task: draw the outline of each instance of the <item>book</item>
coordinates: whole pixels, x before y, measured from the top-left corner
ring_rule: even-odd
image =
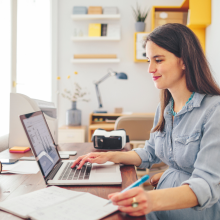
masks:
[[[28,147],[23,147],[15,146],[9,149],[10,154],[11,153],[24,153],[30,151],[30,148]]]
[[[107,36],[110,37],[120,38],[120,26],[117,24],[108,24],[107,31]]]
[[[101,24],[101,36],[107,36],[107,24]]]
[[[61,188],[54,186],[53,186],[39,190],[1,202],[0,205],[0,209],[16,215],[23,218],[27,218],[45,220],[51,219],[56,220],[64,219],[67,220],[93,220],[100,219],[118,210],[118,206],[112,204],[106,205],[109,200],[98,197],[89,193],[82,192],[78,192]]]
[[[96,23],[92,23],[90,24],[89,25],[89,37],[100,37],[101,35],[101,24]]]

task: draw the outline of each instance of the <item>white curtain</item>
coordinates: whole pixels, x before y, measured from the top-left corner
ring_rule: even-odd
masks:
[[[10,70],[11,64],[11,11],[10,0],[0,0],[0,137],[6,134],[8,134],[9,130],[9,103],[11,84],[11,68]]]
[[[50,0],[17,0],[17,84],[17,93],[21,93],[33,98],[47,101],[51,101],[52,99],[51,89],[52,85],[51,62],[51,19]]]

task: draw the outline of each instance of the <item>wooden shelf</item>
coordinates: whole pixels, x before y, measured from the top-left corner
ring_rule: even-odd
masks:
[[[86,36],[78,37],[72,36],[71,40],[75,42],[84,41],[119,41],[120,39],[120,37],[109,37],[105,36],[97,37],[90,37]]]
[[[120,14],[116,14],[112,15],[108,14],[87,14],[83,15],[71,15],[71,18],[74,20],[91,20],[106,19],[113,20],[120,19],[121,15],[120,17]]]
[[[120,59],[72,59],[71,62],[74,63],[119,63],[120,61]]]
[[[154,113],[134,113],[130,114],[118,113],[91,113],[89,119],[89,123],[88,138],[88,142],[92,141],[91,140],[92,135],[96,129],[101,128],[108,131],[114,130],[115,124],[114,122],[108,123],[105,121],[106,119],[115,120],[119,117],[121,116],[134,115],[143,115],[154,116]],[[99,120],[101,117],[103,121],[96,121],[94,120],[97,119]]]

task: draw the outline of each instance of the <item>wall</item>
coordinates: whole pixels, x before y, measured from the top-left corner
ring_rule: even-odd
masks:
[[[118,80],[113,77],[109,78],[100,84],[100,90],[104,109],[109,112],[113,112],[115,107],[123,107],[124,112],[154,112],[159,102],[159,91],[155,88],[148,70],[148,63],[133,63],[133,37],[135,30],[134,26],[135,22],[132,12],[131,6],[136,6],[136,1],[144,8],[148,8],[152,5],[180,5],[183,0],[156,0],[152,1],[148,0],[141,0],[137,1],[131,0],[115,0],[107,1],[95,0],[91,1],[87,0],[76,1],[70,0],[59,0],[58,5],[58,75],[62,78],[58,83],[58,89],[61,93],[65,88],[70,89],[70,85],[67,79],[68,75],[74,76],[74,80],[78,82],[81,87],[86,87],[90,94],[90,103],[78,102],[78,108],[82,110],[82,125],[88,125],[89,119],[89,114],[98,108],[98,103],[93,82],[98,80],[106,74],[109,67],[116,71],[125,72],[128,76],[128,80],[124,81]],[[121,19],[117,21],[121,27],[121,40],[118,42],[72,42],[70,39],[75,27],[79,28],[85,31],[89,23],[94,21],[72,21],[70,17],[73,6],[82,6],[117,6],[121,15]],[[70,61],[74,53],[113,53],[117,54],[121,61],[119,64],[72,64]],[[71,107],[70,101],[60,96],[58,101],[59,109],[59,126],[65,125],[65,111]],[[78,75],[73,75],[73,71],[78,71]]]
[[[211,16],[212,21],[211,25],[206,28],[206,55],[211,67],[212,71],[213,74],[218,84],[220,85],[220,78],[219,61],[220,41],[220,31],[219,27],[220,21],[220,16],[219,12],[220,8],[220,1],[218,0],[212,0],[212,4],[211,8],[212,12],[212,18]]]

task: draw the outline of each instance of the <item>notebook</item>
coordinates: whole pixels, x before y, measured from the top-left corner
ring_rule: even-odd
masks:
[[[93,220],[100,219],[118,210],[118,207],[112,204],[105,206],[107,204],[108,200],[99,197],[91,194],[90,193],[78,192],[61,188],[54,186],[53,186],[39,190],[20,196],[10,199],[0,203],[0,209],[11,213],[23,218],[27,218],[45,220],[51,219],[56,220],[64,219],[67,220]]]
[[[54,141],[46,121],[42,112],[40,111],[35,112],[23,115],[20,116],[21,121],[28,139],[30,143],[33,154],[38,164],[43,177],[47,185],[112,185],[121,184],[122,182],[121,174],[119,164],[115,164],[111,162],[107,162],[104,164],[92,164],[88,162],[84,164],[82,168],[78,170],[77,167],[72,169],[71,166],[74,160],[61,160],[60,156],[58,152]]]

